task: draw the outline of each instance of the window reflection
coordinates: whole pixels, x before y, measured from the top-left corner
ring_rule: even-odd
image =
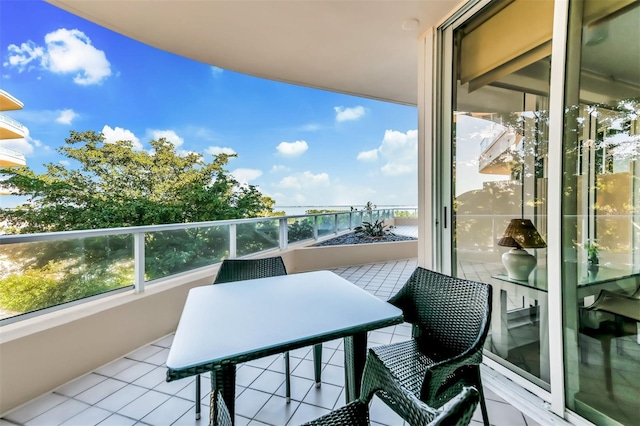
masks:
[[[623,0],[601,1],[571,2],[572,22],[580,25],[580,31],[571,31],[568,46],[570,52],[580,52],[579,59],[567,61],[567,88],[564,149],[563,216],[563,289],[565,320],[565,365],[567,407],[597,424],[616,422],[633,425],[638,421],[640,385],[640,340],[638,336],[640,316],[640,133],[639,128],[640,94],[640,2]]]

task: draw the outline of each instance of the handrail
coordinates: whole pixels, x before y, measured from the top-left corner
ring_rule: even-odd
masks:
[[[22,130],[26,129],[24,125],[18,121],[4,114],[0,114],[0,121],[6,122],[8,124],[18,129]]]
[[[8,148],[2,147],[0,147],[0,153],[3,153],[20,159],[25,160],[26,158],[24,154],[20,152]]]

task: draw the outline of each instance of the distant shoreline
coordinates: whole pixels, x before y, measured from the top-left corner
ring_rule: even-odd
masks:
[[[350,211],[352,206],[359,211],[364,209],[364,205],[334,205],[330,206],[324,205],[308,205],[310,206],[301,205],[299,206],[274,206],[273,211],[284,211],[286,215],[293,215],[304,214],[308,210],[341,210]],[[377,205],[377,209],[386,209],[390,208],[399,209],[416,209],[417,205],[382,205]]]

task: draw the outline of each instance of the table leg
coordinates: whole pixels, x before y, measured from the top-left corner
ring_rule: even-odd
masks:
[[[366,359],[367,347],[367,332],[361,332],[344,338],[345,353],[345,394],[347,403],[356,400],[360,395],[362,377]]]
[[[322,358],[322,344],[317,344],[313,346],[314,356],[314,376],[317,389],[321,386],[321,380]]]
[[[195,408],[195,417],[198,421],[201,417],[201,403],[200,405],[201,397],[201,383],[200,381],[201,377],[199,373],[196,377],[195,384],[195,399],[196,403]]]
[[[212,389],[217,389],[222,393],[222,397],[228,409],[232,422],[235,423],[235,387],[236,369],[235,364],[225,364],[215,367],[211,373]]]

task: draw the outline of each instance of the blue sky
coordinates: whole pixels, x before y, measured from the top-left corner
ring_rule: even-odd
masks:
[[[417,108],[361,98],[260,79],[211,66],[158,50],[91,23],[43,2],[0,0],[0,87],[24,103],[24,110],[5,113],[30,129],[26,139],[0,141],[0,145],[25,153],[28,167],[41,174],[44,163],[65,161],[55,150],[63,145],[70,130],[103,132],[108,141],[126,139],[134,141],[138,149],[149,149],[149,140],[164,137],[176,144],[180,151],[201,153],[208,162],[218,152],[235,152],[239,157],[230,160],[227,168],[238,180],[259,186],[262,193],[276,199],[276,205],[361,205],[371,200],[374,204],[416,205],[417,198]]]

